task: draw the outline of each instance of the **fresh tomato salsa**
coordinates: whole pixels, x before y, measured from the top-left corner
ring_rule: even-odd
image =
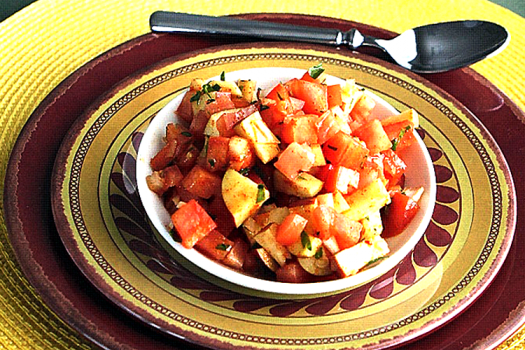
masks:
[[[359,87],[350,79],[340,84],[328,85],[322,65],[316,65],[300,76],[278,84],[264,94],[252,80],[227,81],[224,72],[219,79],[206,82],[197,78],[192,81],[177,110],[179,121],[167,124],[163,147],[151,160],[152,174],[147,176],[148,187],[162,198],[173,222],[172,234],[186,249],[196,249],[210,258],[246,274],[282,282],[303,283],[343,278],[355,274],[372,263],[387,256],[390,248],[384,238],[401,233],[419,210],[418,202],[423,192],[422,188],[406,188],[404,183],[406,167],[402,151],[415,142],[414,132],[419,125],[417,113],[412,109],[379,120],[373,115],[375,101],[367,91]]]

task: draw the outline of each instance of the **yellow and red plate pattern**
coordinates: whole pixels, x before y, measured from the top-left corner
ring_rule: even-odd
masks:
[[[510,248],[515,226],[515,198],[514,187],[506,161],[493,139],[477,119],[455,99],[427,81],[368,56],[317,47],[279,44],[245,44],[235,46],[214,48],[164,61],[128,78],[99,99],[75,124],[64,141],[55,164],[52,193],[55,218],[60,236],[73,260],[88,279],[107,297],[126,311],[167,334],[185,338],[191,342],[219,349],[243,347],[258,349],[276,348],[336,349],[388,347],[414,339],[434,330],[454,318],[478,298],[494,278]],[[432,220],[424,236],[409,255],[393,269],[378,279],[349,290],[305,298],[285,297],[260,293],[230,285],[190,264],[164,243],[147,220],[136,191],[135,164],[138,146],[149,121],[170,100],[187,87],[191,79],[216,76],[220,73],[256,67],[292,67],[305,69],[320,62],[334,76],[356,79],[357,83],[376,93],[399,110],[415,108],[421,116],[420,134],[429,150],[434,164],[438,184],[436,204]]]

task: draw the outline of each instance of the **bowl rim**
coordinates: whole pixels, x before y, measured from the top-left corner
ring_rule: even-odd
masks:
[[[425,188],[424,195],[427,210],[419,210],[415,217],[404,232],[414,230],[414,232],[404,244],[394,252],[390,252],[386,258],[352,276],[326,281],[303,283],[289,283],[260,279],[233,269],[208,257],[194,249],[187,249],[173,239],[170,233],[171,227],[166,223],[168,212],[164,209],[164,222],[159,216],[157,208],[165,208],[159,197],[148,188],[145,180],[146,176],[151,173],[148,154],[155,154],[159,150],[153,151],[146,146],[151,146],[151,140],[161,140],[165,133],[165,127],[169,121],[186,123],[177,118],[175,111],[187,89],[184,89],[166,104],[151,120],[142,138],[137,154],[137,163],[136,172],[137,186],[140,199],[148,218],[165,242],[184,258],[200,269],[224,281],[231,283],[236,286],[252,290],[287,296],[309,296],[341,291],[355,288],[381,276],[396,266],[407,256],[424,234],[430,222],[434,209],[436,194],[436,179],[431,157],[426,146],[416,131],[415,135],[418,147],[424,160],[428,184]],[[274,73],[278,78],[271,75],[264,81],[256,80],[259,85],[274,86],[276,82],[287,80],[286,75],[299,78],[305,71],[304,69],[284,67],[264,67],[260,68],[251,68],[227,72],[227,80],[235,80],[230,77],[251,77],[253,72],[263,72],[269,70],[282,73]],[[367,93],[375,100],[377,108],[382,108],[384,113],[399,114],[399,111],[379,96],[367,89]],[[327,74],[327,81],[333,83],[337,82],[342,83],[344,79]],[[220,80],[219,75],[204,80]]]

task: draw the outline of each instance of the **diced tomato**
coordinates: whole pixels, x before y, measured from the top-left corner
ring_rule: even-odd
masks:
[[[362,126],[353,132],[353,135],[357,137],[365,143],[371,154],[375,154],[389,149],[392,147],[392,144],[382,125],[380,121],[375,119],[366,123]]]
[[[168,166],[174,159],[176,154],[177,145],[178,144],[174,141],[167,143],[150,161],[150,165],[153,171],[157,171],[161,170]]]
[[[329,110],[322,114],[318,119],[316,123],[317,131],[317,142],[322,145],[341,130],[341,127],[332,111]]]
[[[299,240],[303,231],[305,227],[308,222],[308,220],[296,213],[290,213],[278,227],[276,237],[277,242],[283,245],[287,246],[293,244]]]
[[[392,143],[392,149],[397,152],[401,151],[412,144],[416,141],[414,133],[414,129],[412,125],[409,121],[403,121],[401,122],[384,126],[384,129],[388,137]]]
[[[368,155],[369,151],[363,143],[357,139],[340,131],[326,142],[322,147],[324,155],[327,161],[334,165],[341,165],[347,168],[353,169],[355,170],[360,168]]]
[[[338,191],[344,194],[348,193],[350,189],[357,189],[359,182],[360,175],[357,171],[338,165],[329,170],[325,179],[324,188],[329,192],[333,192]]]
[[[219,136],[213,136],[208,139],[208,142],[206,156],[206,166],[208,170],[213,171],[225,171],[229,164],[229,159],[228,154],[229,148],[230,138]]]
[[[234,243],[223,235],[217,230],[213,230],[197,242],[194,246],[197,250],[206,255],[214,260],[219,261],[223,260],[227,255],[232,248]]]
[[[288,101],[290,96],[288,91],[284,86],[282,83],[278,83],[265,97],[273,100],[277,102],[280,101]]]
[[[306,115],[294,116],[285,118],[282,126],[281,133],[281,138],[284,143],[289,143],[296,142],[301,144],[304,143],[313,144],[318,142],[317,137],[317,130],[316,123],[319,117],[315,115],[310,115]]]
[[[279,268],[276,272],[276,280],[280,282],[293,283],[305,283],[313,281],[313,276],[304,270],[297,261],[291,261]]]
[[[195,165],[190,171],[184,178],[181,183],[182,187],[188,191],[202,198],[208,199],[213,195],[220,192],[222,179],[219,175],[208,171],[199,165]]]
[[[320,115],[328,110],[328,104],[327,89],[326,85],[319,84],[319,83],[296,79],[293,79],[286,83],[286,85],[290,90],[292,96],[305,102],[303,109],[306,114],[313,114]]]
[[[327,95],[328,107],[331,108],[342,105],[342,92],[341,85],[337,84],[333,85],[331,85],[327,86]]]
[[[406,169],[406,164],[395,152],[391,150],[386,150],[388,151],[383,152],[384,157],[383,160],[384,174],[389,186],[394,186],[398,184],[402,177]]]
[[[308,81],[308,82],[323,83],[325,79],[325,75],[324,74],[320,74],[317,78],[314,79],[309,73],[309,71],[306,71],[301,78],[301,80]]]
[[[186,248],[191,248],[200,240],[216,228],[216,224],[202,207],[194,200],[190,200],[189,202],[179,208],[171,217],[175,229],[182,241],[182,245]]]
[[[285,150],[279,154],[278,160],[274,164],[275,168],[282,172],[285,176],[291,180],[294,180],[298,175],[300,171],[308,171],[313,165],[315,161],[315,154],[303,146],[294,141],[293,143],[289,144]]]
[[[336,212],[334,216],[332,227],[332,235],[335,237],[340,249],[343,250],[351,247],[358,243],[361,236],[362,224],[356,221],[350,219],[344,215]]]
[[[419,210],[419,204],[408,196],[400,192],[396,192],[392,197],[391,202],[386,209],[384,217],[384,230],[383,237],[391,237],[400,234],[412,220]]]
[[[230,140],[228,145],[228,149],[229,167],[237,171],[251,167],[255,164],[256,156],[249,141],[241,137],[237,136],[233,136]]]
[[[377,154],[372,156],[368,156],[362,167],[359,171],[360,175],[360,179],[358,188],[360,189],[365,187],[375,180],[380,179],[385,185],[387,181],[384,174],[384,154]]]
[[[287,110],[287,106],[285,102],[281,101],[277,102],[271,99],[261,99],[261,106],[260,113],[263,120],[269,127],[273,129],[277,125],[283,122],[283,121],[289,114]]]
[[[371,115],[372,111],[376,104],[372,97],[371,97],[365,93],[356,103],[352,109],[350,115],[352,119],[359,122],[363,124],[367,122],[370,115]]]
[[[332,226],[334,218],[336,212],[333,208],[323,205],[318,205],[313,211],[310,219],[315,231],[317,236],[322,240],[328,239],[332,234]]]
[[[291,97],[289,97],[293,112],[293,114],[296,114],[300,112],[304,107],[305,103],[304,101],[294,97],[289,96]]]

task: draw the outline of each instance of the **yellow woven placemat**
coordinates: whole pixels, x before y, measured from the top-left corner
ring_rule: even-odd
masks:
[[[484,19],[502,24],[511,32],[512,40],[506,50],[497,56],[476,64],[473,68],[490,80],[516,102],[520,108],[525,109],[525,30],[525,19],[485,0],[405,0],[401,2],[396,0],[334,1],[305,0],[301,1],[266,0],[262,2],[219,0],[147,0],[39,0],[0,24],[0,178],[2,182],[0,189],[0,305],[0,349],[90,349],[91,345],[50,311],[24,277],[16,261],[8,239],[3,213],[3,184],[10,152],[25,122],[43,99],[63,80],[86,62],[128,40],[149,32],[148,21],[150,13],[159,9],[218,15],[265,12],[297,13],[326,16],[356,21],[398,32],[422,24],[455,19]],[[500,349],[523,349],[525,342],[525,328],[501,345]]]

